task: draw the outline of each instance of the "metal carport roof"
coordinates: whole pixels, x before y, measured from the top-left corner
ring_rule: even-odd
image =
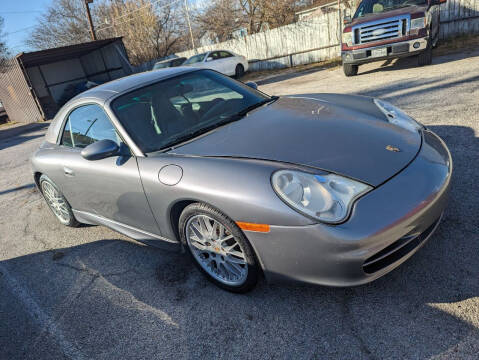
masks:
[[[20,60],[24,67],[28,67],[33,66],[46,64],[69,59],[79,57],[101,48],[123,38],[121,37],[115,37],[117,38],[112,38],[84,43],[49,49],[19,54],[15,57]]]

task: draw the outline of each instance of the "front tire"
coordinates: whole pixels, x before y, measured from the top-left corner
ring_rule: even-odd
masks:
[[[418,55],[418,64],[419,66],[423,66],[430,65],[432,62],[432,46],[431,41],[428,41],[428,43],[426,49]]]
[[[343,64],[343,68],[344,74],[348,77],[355,76],[357,75],[359,66],[358,65],[348,64]]]
[[[204,203],[194,203],[184,209],[179,220],[179,228],[181,240],[201,272],[214,284],[228,291],[236,293],[245,293],[254,288],[258,280],[259,274],[258,262],[251,246],[243,233],[234,221],[216,209]]]
[[[240,79],[244,74],[244,68],[242,64],[238,64],[235,69],[235,77],[236,79]]]
[[[42,175],[39,180],[39,186],[42,194],[48,206],[52,212],[61,223],[66,226],[73,227],[78,227],[80,224],[76,219],[68,202],[54,182],[49,179],[46,175]]]

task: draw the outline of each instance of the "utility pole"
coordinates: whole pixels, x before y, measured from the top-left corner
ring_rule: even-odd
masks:
[[[338,32],[337,36],[340,47],[341,49],[342,39],[342,31],[343,23],[341,20],[341,0],[337,0],[338,12]]]
[[[86,8],[87,16],[89,22],[91,37],[93,41],[97,40],[97,39],[93,23],[90,11],[89,5],[91,2],[92,4],[94,0],[84,0],[85,8]]]
[[[187,20],[188,25],[189,29],[192,46],[196,53],[196,50],[193,35],[190,20],[188,7],[187,2],[187,0],[184,0],[184,3]]]

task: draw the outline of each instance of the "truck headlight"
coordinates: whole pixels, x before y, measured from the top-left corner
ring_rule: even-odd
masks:
[[[422,125],[413,119],[401,110],[388,102],[378,99],[374,99],[374,102],[379,109],[385,114],[388,121],[392,124],[394,124],[409,131],[416,132],[424,128]]]
[[[343,32],[342,37],[342,42],[346,44],[348,45],[346,46],[352,46],[352,33],[351,31],[349,32]]]
[[[411,19],[410,26],[410,30],[419,29],[425,28],[426,24],[425,19],[425,17],[421,17],[419,18]]]
[[[359,197],[372,189],[370,186],[335,174],[317,175],[295,170],[279,170],[272,174],[272,184],[273,188],[277,194],[283,201],[296,210],[303,214],[326,223],[340,223],[346,219],[355,200]]]

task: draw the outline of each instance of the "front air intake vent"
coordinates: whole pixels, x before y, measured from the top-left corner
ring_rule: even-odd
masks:
[[[433,231],[441,219],[439,218],[423,232],[419,234],[408,235],[401,238],[392,244],[377,253],[366,260],[363,265],[363,269],[365,273],[372,274],[392,264],[408,254],[423,243]]]

